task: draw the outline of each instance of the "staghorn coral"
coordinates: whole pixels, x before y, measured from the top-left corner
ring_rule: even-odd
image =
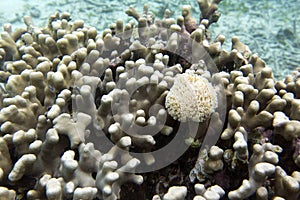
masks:
[[[194,200],[200,200],[204,199],[211,200],[215,199],[216,200],[222,198],[225,193],[225,192],[220,186],[216,185],[211,186],[208,188],[204,188],[206,187],[202,184],[195,184],[194,188],[197,195],[194,198]]]
[[[1,163],[0,174],[0,179],[1,181],[5,180],[8,174],[11,170],[13,165],[12,161],[10,157],[8,146],[5,140],[1,136],[0,141],[1,146],[0,144],[1,149],[0,153],[1,160],[0,165]]]
[[[185,199],[187,192],[187,188],[183,186],[172,186],[174,187],[170,187],[168,191],[163,197],[162,199],[165,200],[181,200]],[[153,196],[152,200],[161,200],[161,199],[158,195],[154,195],[156,196]]]
[[[196,195],[195,195],[193,199],[196,200],[218,200],[223,197],[223,196],[225,193],[223,189],[219,186],[218,185],[214,185],[206,189],[204,185],[202,184],[195,184],[194,187]],[[170,187],[167,193],[163,195],[163,196],[161,199],[159,195],[157,195],[153,196],[152,200],[162,200],[160,199],[167,200],[184,200],[187,194],[187,188],[184,186],[173,186],[171,187]]]
[[[275,171],[275,164],[279,163],[278,162],[278,157],[275,152],[281,153],[282,149],[281,150],[279,146],[274,146],[270,143],[266,143],[262,146],[258,144],[255,144],[253,148],[253,153],[249,160],[248,168],[249,174],[249,180],[243,180],[243,182],[241,186],[236,190],[232,191],[228,194],[229,199],[237,199],[246,198],[252,195],[263,183],[267,177],[272,175]]]
[[[209,24],[216,22],[217,22],[220,16],[220,13],[216,10],[218,10],[218,3],[222,2],[220,1],[222,0],[198,0],[198,4],[201,12],[200,18],[200,22],[203,19],[207,19],[209,20]]]
[[[204,178],[215,172],[222,170],[223,166],[224,166],[222,158],[223,156],[224,151],[218,147],[216,146],[212,146],[209,150],[209,152],[205,149],[199,152],[198,158],[195,166],[191,172],[190,174],[190,178],[193,182],[196,178],[200,181],[202,181],[206,179]]]
[[[274,80],[271,68],[236,37],[232,37],[232,48],[229,52],[221,48],[226,37],[220,35],[212,42],[208,29],[209,25],[218,19],[217,5],[220,1],[199,1],[201,13],[199,24],[191,15],[191,6],[184,6],[178,19],[172,18],[170,11],[166,10],[163,19],[156,19],[145,5],[143,13],[139,13],[132,7],[125,12],[136,20],[126,23],[119,20],[101,33],[81,20],[72,21],[69,13],[56,13],[50,17],[47,26],[43,28],[36,27],[30,17],[24,17],[26,30],[13,30],[7,25],[0,39],[1,79],[1,100],[0,123],[1,127],[0,170],[1,193],[6,199],[21,196],[28,199],[147,199],[156,194],[152,199],[219,199],[226,196],[230,199],[253,198],[288,198],[297,199],[299,195],[299,153],[300,145],[297,131],[299,119],[299,71],[294,72],[283,81]]]

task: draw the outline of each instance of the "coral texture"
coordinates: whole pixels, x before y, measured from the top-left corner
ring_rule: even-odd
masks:
[[[300,71],[295,71],[283,81],[277,81],[273,76],[272,69],[235,36],[231,37],[232,48],[229,52],[221,48],[226,37],[220,35],[212,41],[208,27],[219,19],[220,14],[217,10],[217,5],[220,1],[198,0],[201,12],[199,22],[191,16],[191,6],[183,6],[182,15],[176,19],[172,18],[170,10],[166,10],[162,19],[157,19],[145,6],[142,14],[131,7],[125,12],[133,19],[126,24],[121,19],[101,32],[79,20],[72,20],[69,13],[56,13],[50,17],[47,25],[43,28],[36,27],[30,17],[24,16],[25,29],[10,30],[6,25],[0,39],[1,82],[0,99],[0,196],[6,199],[96,199],[112,200],[119,199],[178,199],[254,199],[298,199],[300,194],[300,154],[299,123]]]
[[[187,121],[187,119],[191,119],[196,122],[202,122],[209,118],[214,111],[217,106],[217,100],[216,93],[213,88],[213,86],[209,83],[207,79],[195,74],[184,73],[182,74],[178,74],[175,78],[174,83],[166,97],[166,101],[165,105],[167,109],[169,114],[175,119],[182,122]]]

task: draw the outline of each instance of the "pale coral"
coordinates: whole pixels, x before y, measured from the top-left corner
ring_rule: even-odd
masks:
[[[217,95],[211,83],[209,83],[207,79],[199,75],[190,73],[184,73],[182,74],[178,74],[175,78],[174,84],[171,88],[166,97],[165,105],[167,109],[169,114],[175,119],[179,121],[184,122],[190,120],[197,122],[202,122],[209,119],[210,115],[214,112],[217,106]]]

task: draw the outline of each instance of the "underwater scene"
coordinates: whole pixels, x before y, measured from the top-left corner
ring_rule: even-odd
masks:
[[[296,0],[178,0],[126,1],[109,0],[49,0],[45,1],[23,0],[0,1],[0,200],[212,200],[300,200],[300,2]]]

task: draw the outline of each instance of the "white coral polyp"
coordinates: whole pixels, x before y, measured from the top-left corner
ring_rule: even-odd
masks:
[[[213,113],[217,106],[217,95],[211,83],[205,78],[199,75],[192,73],[185,73],[176,75],[174,83],[166,97],[165,105],[167,109],[169,114],[176,120],[183,122],[190,120],[197,122],[202,122],[209,118],[212,112]]]

